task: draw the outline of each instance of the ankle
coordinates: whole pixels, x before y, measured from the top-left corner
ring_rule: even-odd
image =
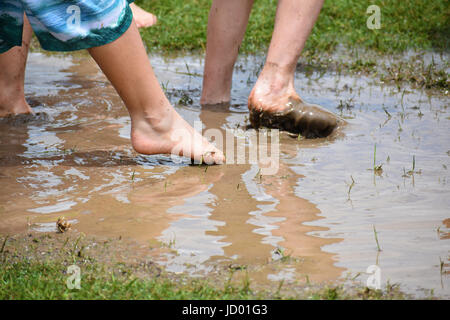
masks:
[[[292,71],[286,68],[267,62],[258,78],[253,91],[254,91],[256,95],[283,95],[289,92],[295,92],[294,85],[294,75]]]
[[[206,92],[202,94],[200,101],[201,106],[208,105],[213,105],[226,104],[230,102],[230,92],[224,92],[217,94],[210,94]]]
[[[211,105],[224,103],[228,103],[231,99],[231,95],[232,75],[226,74],[221,75],[217,74],[211,75],[205,74],[203,82],[203,87],[200,102],[201,105]]]
[[[0,115],[4,116],[10,114],[15,114],[28,113],[32,112],[32,111],[29,105],[26,101],[24,95],[22,94],[7,95],[4,90],[0,96]]]
[[[133,128],[139,130],[146,130],[150,129],[157,132],[165,132],[169,131],[172,126],[174,119],[174,111],[173,107],[169,105],[169,106],[156,110],[151,108],[147,108],[141,111],[137,112],[130,112],[131,119]]]

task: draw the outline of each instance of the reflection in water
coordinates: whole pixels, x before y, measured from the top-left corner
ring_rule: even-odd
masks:
[[[73,223],[75,229],[93,235],[128,238],[148,246],[158,240],[173,250],[154,258],[170,271],[199,274],[232,264],[253,266],[251,277],[259,281],[289,279],[322,281],[336,279],[350,272],[364,272],[369,264],[379,263],[384,279],[404,283],[411,289],[418,287],[440,288],[439,259],[448,260],[448,189],[447,184],[449,161],[448,116],[442,97],[425,98],[419,93],[404,94],[403,101],[418,107],[424,115],[416,117],[414,108],[395,119],[384,119],[384,107],[395,117],[398,94],[393,94],[386,88],[367,84],[366,80],[342,77],[338,85],[334,76],[326,76],[314,82],[303,74],[299,74],[301,89],[307,100],[324,105],[348,119],[350,124],[345,137],[301,141],[282,134],[280,168],[276,175],[259,177],[257,164],[228,165],[211,167],[191,166],[185,161],[177,165],[167,156],[139,156],[131,148],[129,138],[130,122],[126,111],[113,89],[89,58],[31,54],[27,80],[27,95],[34,99],[36,116],[0,120],[0,176],[3,186],[0,196],[1,233],[21,232],[29,228],[44,232],[53,231],[56,218],[62,214]],[[189,95],[195,103],[176,106],[179,113],[191,123],[200,119],[205,129],[218,128],[224,134],[226,128],[243,127],[247,118],[246,99],[250,89],[246,82],[255,80],[254,70],[258,65],[257,58],[244,59],[236,73],[232,105],[218,108],[198,106],[202,77],[186,75],[186,60],[191,74],[202,73],[201,59],[191,57],[165,60],[154,56],[155,68],[172,102],[177,105],[184,93]],[[334,101],[354,97],[356,92],[346,91],[349,86],[360,87],[358,95],[363,102],[370,96],[370,106],[360,102],[358,108],[334,109]],[[374,141],[377,142],[377,158],[383,165],[383,175],[374,176],[370,169]],[[421,173],[403,177],[413,153]],[[377,256],[371,225],[376,225],[383,251]],[[441,292],[448,293],[448,278],[444,278]],[[293,257],[278,264],[281,255]],[[350,175],[356,180],[349,192]],[[45,68],[45,77],[37,76]]]

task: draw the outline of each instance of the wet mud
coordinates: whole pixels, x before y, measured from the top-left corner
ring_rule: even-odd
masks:
[[[336,131],[340,129],[345,125],[345,121],[338,116],[319,106],[308,104],[297,98],[291,97],[288,102],[283,111],[275,112],[259,110],[249,105],[250,113],[250,123],[255,128],[265,127],[268,128],[273,128],[289,132],[289,133],[298,134],[306,138],[323,138],[327,137]]]

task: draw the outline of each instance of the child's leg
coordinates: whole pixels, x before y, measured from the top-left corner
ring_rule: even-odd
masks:
[[[14,114],[29,113],[33,111],[25,100],[24,91],[24,80],[25,68],[32,31],[31,27],[24,14],[24,19],[22,41],[22,47],[17,46],[0,55],[0,118],[9,114]]]
[[[186,156],[199,161],[203,155],[203,160],[208,163],[222,163],[224,159],[222,152],[217,149],[192,128],[187,122],[182,119],[170,104],[161,88],[150,64],[136,25],[132,23],[128,30],[118,39],[108,44],[92,48],[88,50],[115,88],[123,100],[130,114],[132,127],[131,132],[132,145],[137,152],[147,154],[173,153]],[[185,138],[179,143],[180,137]]]
[[[216,104],[230,101],[230,94],[232,79],[233,68],[238,54],[239,47],[243,39],[251,10],[254,0],[214,0],[211,7],[208,22],[207,43],[201,104]]]
[[[133,18],[135,21],[138,28],[141,28],[150,27],[157,23],[157,17],[151,13],[144,10],[135,4],[131,3],[129,5],[133,13]]]

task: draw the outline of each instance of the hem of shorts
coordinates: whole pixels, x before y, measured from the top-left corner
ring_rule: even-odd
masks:
[[[126,16],[121,25],[116,28],[116,34],[114,37],[110,37],[102,41],[98,41],[95,45],[86,44],[82,39],[79,45],[68,45],[66,48],[64,44],[61,47],[55,48],[55,46],[51,46],[47,47],[45,43],[41,43],[40,39],[38,38],[42,48],[47,51],[66,52],[88,49],[105,45],[114,41],[121,37],[130,27],[133,20],[133,15],[131,9],[127,5],[127,11]]]

